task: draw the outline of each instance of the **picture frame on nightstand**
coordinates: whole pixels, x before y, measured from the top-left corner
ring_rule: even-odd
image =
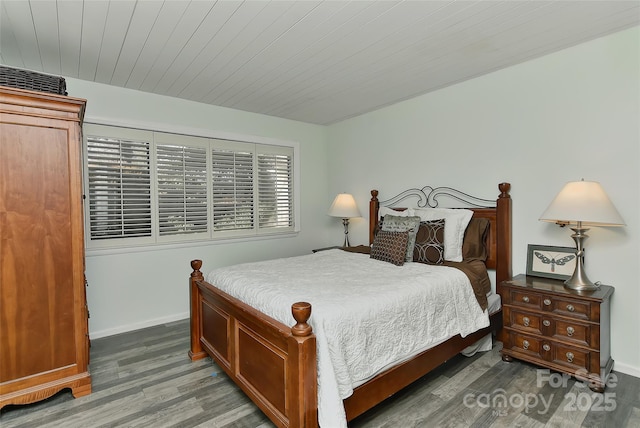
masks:
[[[575,270],[576,260],[575,248],[543,245],[529,244],[527,250],[527,256],[526,275],[554,279],[558,279],[565,280],[570,278]]]

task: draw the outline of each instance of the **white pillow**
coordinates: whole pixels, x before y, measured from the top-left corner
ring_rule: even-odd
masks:
[[[420,208],[416,209],[410,208],[408,216],[419,216],[423,221],[435,220],[445,218],[444,245],[444,260],[458,262],[463,261],[462,254],[462,247],[465,231],[469,222],[473,215],[473,211],[466,209],[428,208]]]
[[[391,215],[404,217],[409,216],[408,210],[401,211],[397,211],[391,208],[384,206],[380,207],[379,208],[378,213],[379,217],[383,217],[386,215]]]

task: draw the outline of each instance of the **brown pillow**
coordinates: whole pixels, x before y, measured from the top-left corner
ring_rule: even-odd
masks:
[[[484,218],[477,218],[473,217],[470,221],[465,231],[462,250],[463,261],[472,259],[486,261],[488,256],[488,252],[485,243],[490,223],[488,219]]]
[[[440,220],[421,221],[416,237],[416,240],[413,252],[413,261],[422,263],[433,264],[442,264],[444,260],[444,237],[445,219],[438,219]]]
[[[404,265],[407,249],[407,245],[409,237],[409,231],[401,232],[396,232],[381,230],[379,230],[375,238],[371,249],[370,258],[392,263],[393,264],[399,266]]]

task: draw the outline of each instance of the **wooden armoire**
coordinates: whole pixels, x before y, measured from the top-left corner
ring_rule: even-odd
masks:
[[[90,393],[88,318],[85,287],[84,260],[81,126],[85,107],[85,100],[41,92],[36,92],[0,86],[0,408],[10,404],[24,404],[44,399],[68,387],[76,398]]]

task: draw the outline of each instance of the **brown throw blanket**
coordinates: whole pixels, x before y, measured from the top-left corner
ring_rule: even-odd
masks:
[[[482,310],[486,310],[488,306],[487,294],[491,291],[491,284],[486,267],[483,261],[479,260],[465,260],[461,262],[453,262],[445,261],[444,265],[456,268],[460,270],[467,275],[474,291],[475,296]]]

